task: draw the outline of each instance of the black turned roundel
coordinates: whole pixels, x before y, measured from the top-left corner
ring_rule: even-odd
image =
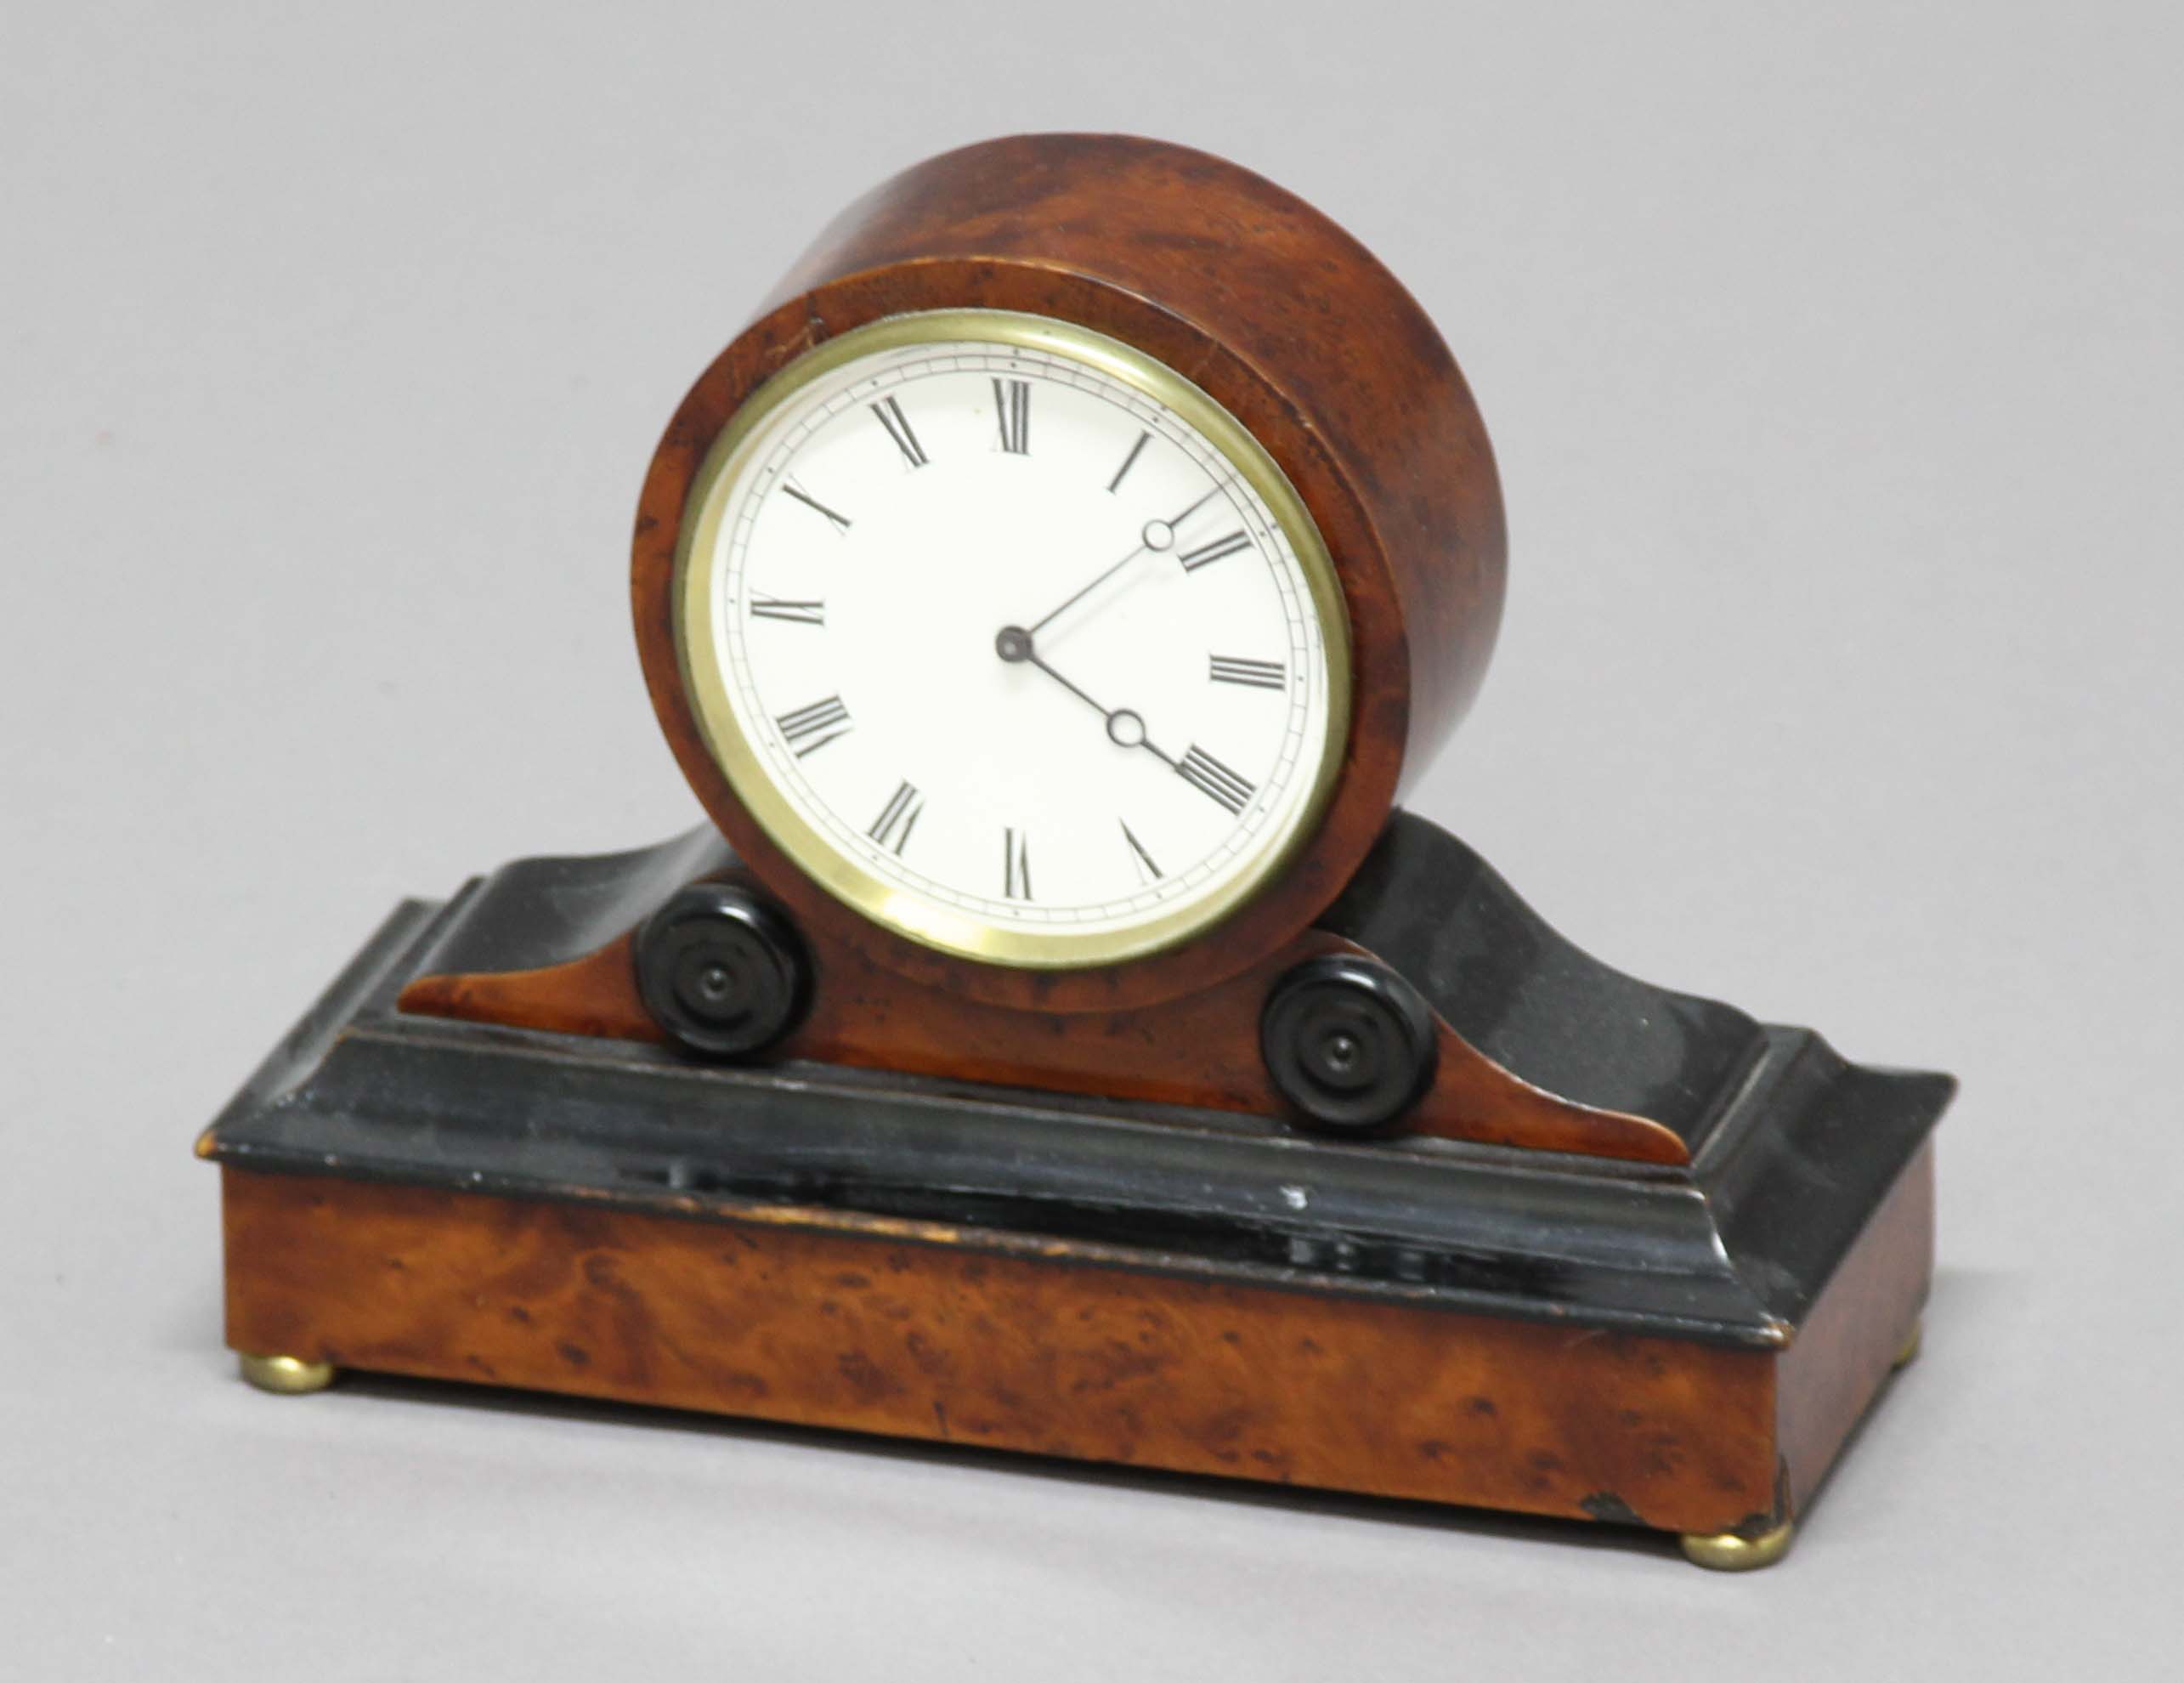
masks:
[[[811,967],[801,941],[786,917],[771,904],[733,884],[701,882],[682,889],[647,921],[637,936],[637,964],[639,989],[646,1007],[659,1027],[683,1048],[708,1057],[728,1058],[753,1057],[779,1040],[801,1019],[810,1000]]]
[[[1338,954],[1311,960],[1289,972],[1271,989],[1261,1017],[1261,1052],[1274,1085],[1305,1118],[1323,1129],[1366,1132],[1391,1124],[1418,1098],[1431,1077],[1436,1058],[1432,1013],[1415,989],[1387,966]]]

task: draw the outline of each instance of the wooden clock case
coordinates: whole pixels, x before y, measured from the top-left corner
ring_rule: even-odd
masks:
[[[684,400],[644,482],[631,576],[639,651],[661,727],[710,822],[662,847],[603,859],[527,861],[393,915],[200,1142],[223,1170],[229,1342],[269,1389],[315,1389],[341,1367],[497,1384],[1046,1454],[1657,1527],[1710,1566],[1766,1564],[1915,1332],[1932,1266],[1932,1130],[1954,1084],[1847,1065],[1813,1035],[1623,978],[1559,939],[1467,847],[1396,804],[1478,688],[1499,619],[1506,537],[1486,434],[1453,360],[1417,304],[1360,245],[1291,194],[1203,154],[1122,138],[1039,135],[968,148],[908,170],[844,213]],[[1251,428],[1295,485],[1334,555],[1350,623],[1354,698],[1344,765],[1318,830],[1289,870],[1208,938],[1097,971],[1026,971],[955,958],[884,932],[811,883],[744,810],[704,746],[681,682],[669,612],[677,538],[696,466],[739,405],[806,348],[883,316],[967,304],[1060,317],[1123,340],[1188,376]],[[755,1057],[709,1063],[677,1050],[642,984],[648,921],[701,882],[778,910],[805,969],[795,1020]],[[1332,961],[1394,978],[1427,1023],[1416,1098],[1389,1126],[1338,1135],[1310,1127],[1270,1068],[1262,1008],[1302,967]]]

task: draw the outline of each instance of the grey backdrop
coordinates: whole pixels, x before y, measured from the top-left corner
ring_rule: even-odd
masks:
[[[2176,1351],[2179,674],[2184,122],[2175,8],[2153,6],[1038,6],[324,8],[22,5],[0,15],[0,1674],[28,1677],[1552,1676],[2153,1676],[2174,1629]],[[372,1388],[290,1403],[246,1390],[220,1348],[215,1174],[190,1159],[191,1136],[389,904],[518,853],[641,844],[695,816],[642,697],[625,616],[626,535],[641,470],[682,389],[825,217],[904,162],[991,133],[1078,126],[1146,131],[1231,155],[1316,201],[1383,255],[1444,326],[1499,446],[1515,547],[1507,628],[1483,700],[1417,802],[1477,844],[1581,944],[1640,973],[1821,1028],[1853,1057],[1952,1068],[1966,1087],[1944,1134],[1941,1261],[1925,1359],[1887,1396],[1779,1571],[1728,1579],[1612,1535],[959,1461],[841,1440]]]

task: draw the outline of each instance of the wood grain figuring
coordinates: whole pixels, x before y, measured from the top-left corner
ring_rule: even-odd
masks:
[[[1150,1468],[1692,1531],[1723,1530],[1773,1510],[1776,1470],[1773,1356],[1671,1339],[1614,1335],[1547,1324],[1086,1265],[1057,1243],[1044,1257],[976,1250],[953,1228],[876,1223],[868,1234],[835,1230],[855,1218],[781,1208],[704,1219],[223,1169],[229,1344],[382,1372],[474,1381]]]
[[[1353,238],[1293,196],[1239,167],[1185,149],[1120,137],[1045,135],[994,142],[934,158],[887,183],[840,218],[793,270],[772,302],[699,379],[666,429],[641,496],[632,553],[632,604],[640,658],[663,730],[695,793],[738,851],[805,928],[928,986],[993,1004],[1067,1012],[1127,1010],[1208,988],[1250,968],[1303,932],[1355,872],[1403,788],[1453,727],[1482,678],[1500,619],[1507,544],[1498,484],[1483,425],[1452,358],[1417,303]],[[744,811],[704,746],[682,685],[670,614],[677,542],[695,470],[727,422],[765,380],[824,339],[890,314],[946,307],[992,307],[1055,317],[1109,333],[1193,379],[1258,437],[1297,488],[1332,551],[1350,619],[1354,706],[1343,771],[1320,827],[1287,874],[1206,939],[1118,966],[1078,971],[1028,971],[975,962],[922,947],[863,920],[801,873]]]
[[[1064,1016],[982,1004],[925,989],[838,943],[812,942],[818,975],[812,1016],[778,1050],[778,1057],[1277,1117],[1287,1108],[1266,1075],[1256,1034],[1262,1004],[1275,980],[1293,965],[1328,953],[1363,954],[1354,944],[1323,932],[1309,932],[1245,973],[1188,998],[1135,1010]],[[1688,1150],[1676,1132],[1648,1119],[1571,1103],[1522,1082],[1485,1057],[1437,1017],[1438,1063],[1433,1084],[1402,1125],[1405,1132],[1661,1164],[1688,1163]],[[664,1042],[637,992],[632,939],[627,936],[573,963],[526,972],[419,977],[399,996],[402,1011],[557,1032]]]

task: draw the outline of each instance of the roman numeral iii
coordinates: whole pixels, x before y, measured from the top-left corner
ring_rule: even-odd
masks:
[[[774,598],[761,592],[754,592],[750,605],[750,615],[755,619],[772,619],[785,622],[823,626],[824,620],[824,604],[823,601],[794,601]]]
[[[914,468],[927,465],[928,459],[897,400],[891,396],[869,405],[872,411],[910,466]]]
[[[925,804],[920,792],[906,780],[902,782],[867,834],[870,839],[901,856]]]
[[[830,696],[777,717],[775,722],[798,758],[802,757],[847,734],[852,728],[849,712],[838,696]]]
[[[1234,814],[1241,814],[1255,792],[1255,785],[1194,744],[1177,765],[1178,774]]]
[[[1209,655],[1209,681],[1277,690],[1286,689],[1286,669],[1283,663]]]
[[[1027,381],[997,378],[993,381],[1001,447],[1007,453],[1027,455],[1030,389]]]
[[[1185,572],[1191,571],[1251,547],[1251,541],[1241,530],[1192,550],[1183,552],[1178,558]]]

